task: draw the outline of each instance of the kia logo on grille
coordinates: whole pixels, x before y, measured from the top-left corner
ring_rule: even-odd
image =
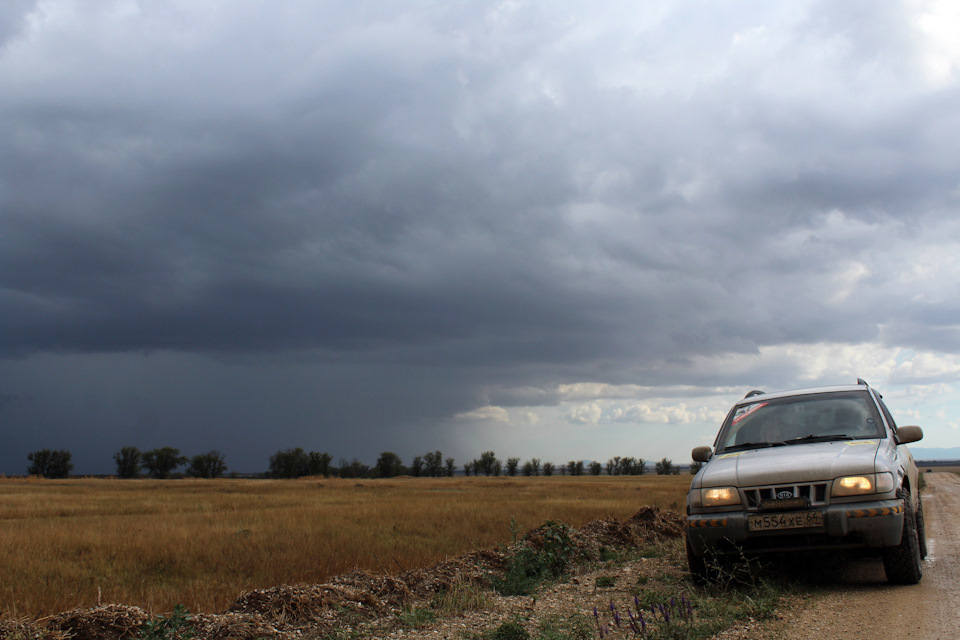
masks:
[[[785,499],[792,498],[794,494],[790,491],[782,491],[777,494],[777,498],[780,499]]]

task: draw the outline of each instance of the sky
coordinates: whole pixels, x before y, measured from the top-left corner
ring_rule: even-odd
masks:
[[[691,447],[711,443],[728,408],[751,389],[775,390],[867,381],[881,391],[898,422],[924,428],[923,447],[960,447],[960,5],[942,1],[533,1],[13,0],[0,3],[0,474],[23,474],[29,452],[44,448],[71,450],[76,474],[111,473],[120,447],[175,447],[190,457],[216,448],[234,472],[264,472],[274,451],[298,447],[372,465],[383,450],[404,459],[438,449],[461,465],[491,449],[500,457],[565,461],[625,456],[689,462]]]

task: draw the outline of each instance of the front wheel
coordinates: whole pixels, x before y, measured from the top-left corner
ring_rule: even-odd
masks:
[[[708,554],[700,557],[694,553],[688,535],[686,539],[686,550],[688,567],[693,583],[699,586],[705,586],[727,580],[732,579],[732,575],[728,570],[729,562],[723,557],[708,550]]]
[[[886,575],[889,581],[896,584],[916,584],[922,579],[922,560],[916,518],[908,493],[904,500],[904,521],[900,544],[892,547],[888,547],[883,550],[883,562]]]

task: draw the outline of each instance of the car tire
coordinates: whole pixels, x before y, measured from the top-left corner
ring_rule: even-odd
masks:
[[[688,535],[686,538],[686,551],[688,567],[692,581],[699,586],[704,586],[712,582],[712,572],[710,571],[705,557],[696,555],[693,551]]]
[[[882,556],[885,572],[889,582],[896,584],[916,584],[922,579],[922,564],[920,546],[917,528],[917,521],[908,494],[904,499],[904,513],[903,526],[900,543],[896,546],[884,548]]]
[[[916,527],[921,560],[927,557],[928,551],[925,530],[925,524],[922,499],[918,492],[918,498],[916,516]]]

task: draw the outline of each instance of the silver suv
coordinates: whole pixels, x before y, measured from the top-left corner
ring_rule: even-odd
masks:
[[[690,572],[699,583],[716,579],[722,565],[731,558],[766,552],[788,552],[816,549],[858,549],[881,556],[889,582],[914,585],[922,578],[921,560],[927,555],[917,466],[905,444],[922,439],[922,430],[916,426],[897,427],[880,394],[860,378],[858,384],[773,393],[750,391],[728,414],[712,447],[696,447],[691,457],[704,464],[693,479],[687,498],[687,554]]]

